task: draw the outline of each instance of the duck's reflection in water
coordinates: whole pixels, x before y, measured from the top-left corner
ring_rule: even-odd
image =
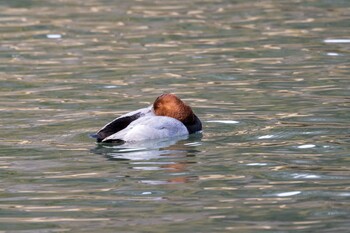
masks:
[[[97,147],[92,150],[93,153],[103,155],[112,161],[129,160],[132,169],[143,171],[157,171],[162,170],[168,173],[186,173],[187,167],[190,164],[195,163],[194,159],[189,159],[189,157],[194,157],[199,152],[198,148],[201,144],[202,135],[200,134],[189,135],[179,137],[133,143],[117,144],[98,144]],[[197,178],[190,176],[176,176],[163,180],[152,180],[154,179],[141,180],[140,182],[154,185],[158,184],[173,183],[186,183]]]

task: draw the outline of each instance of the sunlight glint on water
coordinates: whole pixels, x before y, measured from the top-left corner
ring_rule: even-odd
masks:
[[[350,94],[348,15],[350,4],[348,0],[322,1],[220,1],[95,1],[58,1],[13,0],[0,2],[0,35],[0,126],[1,131],[0,150],[0,231],[9,232],[277,232],[349,232],[349,178],[350,126],[349,113]],[[159,95],[166,92],[174,92],[192,106],[204,125],[202,134],[157,142],[146,142],[135,145],[97,145],[88,135],[119,115],[149,105]]]

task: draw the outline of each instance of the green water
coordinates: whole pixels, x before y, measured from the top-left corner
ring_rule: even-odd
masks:
[[[350,49],[349,22],[350,2],[346,0],[240,1],[176,1],[48,0],[0,1],[0,232],[272,232],[349,232],[350,124],[350,76],[349,54]],[[129,148],[97,145],[88,135],[119,115],[148,105],[163,92],[173,92],[190,104],[203,123],[203,134],[154,144],[139,144]]]

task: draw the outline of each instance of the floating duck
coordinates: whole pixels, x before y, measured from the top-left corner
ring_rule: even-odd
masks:
[[[166,138],[177,137],[191,134],[202,131],[202,125],[200,120],[193,112],[190,106],[187,105],[174,94],[163,94],[157,98],[151,106],[127,113],[115,119],[100,129],[97,133],[92,135],[92,137],[96,138],[98,142],[135,142],[139,141],[161,139]]]

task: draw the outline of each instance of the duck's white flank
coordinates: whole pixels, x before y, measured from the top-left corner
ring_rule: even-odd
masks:
[[[117,140],[128,141],[136,141],[151,140],[165,138],[176,137],[190,134],[187,129],[182,122],[176,119],[170,117],[164,116],[144,116],[132,122],[124,129],[116,133],[111,135],[103,140],[103,142],[113,140],[113,141]]]

